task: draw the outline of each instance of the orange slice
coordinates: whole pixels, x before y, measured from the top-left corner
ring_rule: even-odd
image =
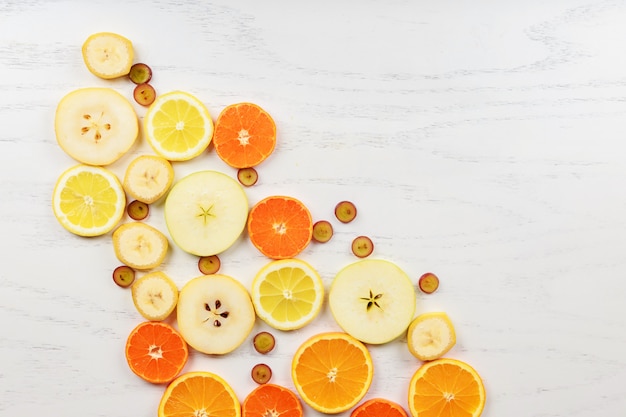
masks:
[[[238,103],[226,107],[220,114],[216,122],[213,143],[218,156],[229,165],[235,168],[246,168],[256,166],[266,159],[274,150],[276,142],[276,126],[270,115],[255,103]]]
[[[274,384],[265,384],[259,386],[248,394],[242,404],[242,417],[266,417],[270,416],[291,417],[303,417],[303,409],[300,401],[296,394],[287,388]]]
[[[241,406],[231,386],[219,376],[210,372],[199,371],[184,373],[170,383],[161,399],[158,410],[158,417],[204,416],[217,417],[241,417]]]
[[[253,245],[266,256],[273,259],[280,259],[293,258],[306,248],[312,238],[312,217],[306,206],[297,199],[286,196],[270,196],[257,203],[250,211],[248,221],[248,234]]]
[[[353,410],[349,417],[408,417],[406,411],[398,404],[389,400],[381,398],[373,398],[367,401],[366,401]]]
[[[471,366],[464,362],[455,359],[441,358],[424,364],[414,374],[409,384],[408,403],[412,417],[476,417],[480,416],[484,407],[486,397],[483,383],[479,375]]]
[[[129,367],[136,375],[149,382],[156,384],[167,383],[173,380],[182,370],[188,360],[188,349],[187,345],[179,333],[168,324],[160,322],[143,322],[133,329],[127,339],[125,353]]]
[[[359,402],[366,394],[372,382],[373,376],[373,363],[369,352],[363,343],[345,333],[335,332],[317,334],[310,338],[300,346],[293,357],[292,366],[292,378],[295,386],[303,401],[316,410],[328,414],[336,414],[347,410]]]

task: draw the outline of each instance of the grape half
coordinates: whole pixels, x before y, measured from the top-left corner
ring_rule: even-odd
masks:
[[[365,236],[359,236],[353,240],[351,247],[352,251],[354,255],[360,258],[364,258],[368,256],[372,253],[374,249],[374,245],[372,241],[369,237]]]
[[[220,270],[221,262],[217,255],[208,256],[200,257],[198,263],[198,267],[201,273],[205,275],[211,275],[216,273]]]
[[[254,185],[258,180],[258,174],[256,170],[252,167],[246,168],[240,168],[237,173],[237,178],[241,184],[248,187]]]
[[[335,215],[337,219],[343,223],[348,223],[354,220],[357,215],[357,211],[356,207],[352,202],[348,201],[341,201],[336,205],[335,210]]]
[[[128,215],[134,220],[138,221],[143,220],[148,216],[149,212],[149,207],[146,203],[136,200],[135,200],[128,204],[127,211]]]
[[[132,82],[136,84],[141,84],[146,83],[150,81],[152,77],[152,72],[151,68],[147,65],[143,63],[137,63],[132,65],[129,73],[129,77]]]
[[[262,354],[266,354],[270,352],[275,346],[275,338],[271,333],[263,331],[255,335],[253,339],[253,344],[256,351]]]
[[[321,243],[326,243],[332,238],[333,234],[333,228],[330,222],[325,220],[321,220],[316,222],[313,226],[313,230],[312,237],[314,241]]]
[[[268,365],[264,364],[256,364],[252,369],[251,374],[252,378],[255,382],[259,384],[263,384],[268,383],[272,376],[272,370]]]
[[[430,272],[427,272],[420,277],[418,281],[418,286],[422,292],[427,293],[425,294],[430,294],[434,292],[438,289],[439,283],[439,278],[434,274]]]
[[[117,266],[113,272],[112,276],[115,283],[119,286],[125,288],[131,286],[135,279],[135,271],[127,265]]]
[[[148,106],[154,102],[156,98],[156,92],[154,88],[148,83],[144,83],[136,86],[133,92],[133,97],[137,103],[143,106]]]

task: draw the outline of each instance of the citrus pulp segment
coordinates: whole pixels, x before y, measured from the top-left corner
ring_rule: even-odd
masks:
[[[307,262],[297,259],[284,259],[272,261],[266,265],[258,272],[253,280],[251,288],[251,295],[257,315],[271,327],[281,330],[292,330],[301,328],[312,321],[320,312],[324,298],[324,287],[321,278],[316,270]]]
[[[158,96],[148,109],[144,119],[144,127],[147,140],[156,153],[171,161],[184,161],[192,159],[206,150],[213,137],[214,126],[210,115],[204,104],[197,98],[189,93],[181,91],[172,91]]]
[[[216,274],[199,276],[187,282],[180,291],[177,308],[177,321],[180,333],[190,346],[200,352],[219,355],[228,353],[239,347],[250,333],[254,325],[256,316],[252,302],[246,288],[237,280],[227,275]]]
[[[287,417],[303,417],[303,411],[302,405],[296,394],[288,388],[275,384],[268,383],[259,386],[251,391],[245,398],[242,404],[242,417],[270,417],[274,416]]]
[[[215,171],[200,171],[188,175],[174,184],[166,198],[164,208],[165,220],[172,239],[182,250],[197,256],[208,256],[218,254],[229,248],[240,236],[245,228],[248,215],[248,202],[247,197],[241,185],[235,180],[225,174]]]
[[[105,234],[114,228],[122,218],[125,210],[126,199],[124,191],[120,182],[112,172],[104,168],[80,164],[68,169],[59,176],[53,191],[52,206],[55,216],[61,225],[70,232],[82,236],[96,236]]]
[[[216,374],[204,371],[197,371],[182,374],[169,384],[162,396],[158,410],[158,417],[206,416],[215,417],[241,417],[241,405],[234,391],[228,382]]]
[[[149,382],[157,384],[170,382],[183,370],[188,358],[188,349],[187,345],[178,332],[170,325],[160,322],[143,322],[133,329],[127,339],[125,350],[125,354],[129,367],[136,375]]]
[[[256,166],[266,159],[274,150],[276,142],[276,127],[274,121],[268,113],[256,104],[250,103],[238,103],[227,106],[220,114],[216,122],[213,142],[216,152],[221,159],[229,165],[235,168],[246,168]]]
[[[409,326],[407,333],[407,342],[409,351],[417,358],[423,361],[429,361],[441,357],[451,349],[456,343],[456,337],[454,327],[447,314],[443,312],[432,312],[421,314],[414,319]]]
[[[305,249],[312,239],[312,217],[307,207],[300,201],[292,197],[284,196],[270,196],[256,203],[250,211],[248,219],[248,234],[253,245],[264,255],[273,259],[282,259],[293,258]]]
[[[86,39],[82,46],[82,53],[83,59],[89,71],[98,77],[105,79],[111,79],[123,76],[128,74],[132,65],[134,56],[134,52],[132,44],[130,40],[118,34],[109,32],[99,32],[91,35]]]
[[[477,417],[481,415],[486,401],[486,393],[481,377],[470,365],[460,360],[445,358],[441,358],[423,364],[413,375],[409,384],[408,400],[409,410],[413,417]]]
[[[55,133],[58,144],[69,156],[85,164],[101,166],[109,165],[117,160],[129,150],[135,142],[138,136],[139,129],[137,116],[130,102],[118,92],[110,88],[81,88],[68,93],[62,98],[57,106],[55,114]]]
[[[379,259],[369,259],[355,262],[344,267],[335,276],[329,290],[329,307],[336,322],[346,332],[365,343],[378,344],[387,343],[405,333],[414,315],[416,304],[416,298],[415,289],[408,276],[400,267],[390,261]]]
[[[371,356],[365,345],[348,334],[339,332],[331,332],[318,334],[310,338],[301,345],[294,355],[292,362],[292,378],[295,386],[302,400],[317,411],[328,414],[336,414],[347,410],[354,406],[364,397],[372,383],[373,375],[373,364]]]

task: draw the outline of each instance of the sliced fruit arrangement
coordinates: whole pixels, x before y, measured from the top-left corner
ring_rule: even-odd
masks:
[[[414,287],[406,273],[397,265],[389,261],[376,259],[358,261],[348,265],[337,273],[331,285],[329,292],[329,306],[334,319],[344,331],[363,342],[373,344],[383,344],[395,339],[405,333],[413,317],[416,306],[416,296]]]
[[[308,339],[297,349],[292,361],[292,376],[293,382],[302,400],[317,411],[328,414],[336,414],[348,410],[359,402],[369,390],[373,377],[373,364],[371,356],[365,345],[347,334],[335,332],[317,334]]]
[[[426,362],[414,373],[409,384],[408,401],[409,410],[413,417],[426,416],[460,416],[477,417],[481,415],[485,404],[486,396],[485,390],[482,380],[476,370],[466,363],[457,359],[442,358],[430,362]]]
[[[253,280],[251,288],[251,296],[257,315],[271,327],[281,330],[293,330],[301,328],[312,321],[320,312],[324,298],[324,288],[322,280],[317,271],[305,261],[297,259],[284,259],[270,262],[258,272]]]
[[[120,77],[129,74],[134,58],[134,51],[132,43],[130,40],[118,34],[109,32],[99,32],[91,35],[84,41],[82,48],[82,54],[85,64],[90,72],[98,77],[105,79],[111,79]]]
[[[213,142],[217,155],[230,166],[236,168],[246,168],[256,166],[266,159],[274,150],[276,143],[276,127],[274,121],[269,114],[258,105],[245,102],[230,105],[223,109],[216,121]]]
[[[276,384],[267,383],[259,386],[251,391],[245,398],[242,404],[242,417],[303,417],[303,409],[300,400],[294,392],[287,388]]]
[[[218,254],[224,251],[234,244],[244,230],[248,216],[248,202],[247,197],[242,187],[236,180],[218,171],[198,171],[183,178],[174,184],[166,198],[164,209],[165,220],[171,237],[178,246],[185,251],[197,256],[208,256]]]
[[[229,276],[218,274],[201,276],[191,280],[184,285],[180,292],[177,309],[177,321],[180,332],[189,345],[201,352],[208,354],[225,354],[231,352],[241,345],[251,332],[256,318],[254,308],[247,290],[240,282]]]
[[[126,342],[125,355],[129,366],[133,373],[146,381],[156,384],[162,384],[169,383],[181,372],[188,360],[188,346],[177,331],[170,325],[160,322],[142,322],[132,330]]]
[[[91,237],[105,234],[112,230],[120,221],[125,211],[126,197],[121,184],[115,174],[105,168],[91,166],[80,164],[67,169],[59,177],[55,185],[52,198],[52,207],[56,218],[65,229],[77,235]]]
[[[210,372],[201,371],[183,373],[168,385],[161,399],[158,410],[158,417],[200,416],[231,417],[241,417],[241,405],[231,385],[218,375]]]
[[[58,144],[68,155],[80,162],[91,165],[106,166],[116,161],[130,149],[137,139],[139,130],[138,118],[130,102],[118,92],[110,88],[82,88],[73,91],[64,96],[58,104],[55,115],[55,131]]]
[[[443,312],[431,312],[418,315],[411,323],[407,332],[407,339],[409,351],[417,358],[423,361],[428,361],[436,359],[447,353],[456,344],[456,337],[454,327],[447,314]]]
[[[126,169],[123,181],[124,188],[131,197],[146,204],[151,204],[157,201],[167,193],[172,185],[174,178],[174,171],[171,163],[166,159],[162,157],[154,155],[140,155],[131,161]]]
[[[289,196],[270,196],[256,203],[250,211],[247,226],[249,238],[253,245],[264,255],[273,259],[281,259],[294,258],[307,247],[312,238],[312,219],[309,210],[301,201]]]
[[[114,231],[112,236],[115,255],[121,262],[137,270],[147,270],[155,268],[162,263],[167,254],[169,245],[167,238],[164,234],[154,227],[142,222],[130,222],[120,226]]]
[[[407,413],[402,407],[402,406],[392,401],[382,398],[373,398],[364,402],[355,408],[350,415],[350,417],[408,417]]]
[[[156,153],[171,161],[186,161],[194,158],[206,150],[212,139],[214,130],[213,121],[206,107],[200,100],[190,93],[182,91],[173,91],[158,96],[148,109],[144,119],[144,124],[146,139]]]
[[[166,319],[174,310],[177,304],[179,296],[178,288],[171,278],[164,271],[156,271],[147,274],[135,281],[131,288],[133,302],[138,312],[145,318],[152,321],[160,321]]]

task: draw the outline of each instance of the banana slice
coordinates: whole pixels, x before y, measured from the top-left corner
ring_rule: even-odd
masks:
[[[189,345],[201,352],[208,354],[226,354],[239,347],[250,333],[255,323],[255,313],[250,296],[245,287],[235,279],[226,275],[217,274],[197,277],[191,280],[181,289],[177,309],[177,321],[180,333]]]
[[[123,184],[125,191],[132,197],[137,200],[148,204],[152,204],[166,194],[172,184],[174,177],[174,171],[170,162],[166,159],[162,157],[153,155],[143,155],[134,159],[129,165],[125,173]]]
[[[63,97],[57,107],[55,117],[55,131],[58,144],[68,155],[80,162],[90,165],[103,166],[108,165],[116,161],[130,149],[138,137],[139,127],[138,118],[130,102],[118,92],[109,88],[94,88],[76,89]]]
[[[132,285],[131,289],[133,301],[136,308],[141,315],[148,320],[155,321],[161,321],[168,317],[173,311],[178,301],[178,290],[175,284],[168,275],[161,271],[156,271],[147,274],[139,279]]]
[[[455,345],[456,341],[455,330],[447,314],[443,312],[422,313],[412,321],[407,332],[407,339],[409,351],[416,357],[423,361],[428,361],[436,359],[442,356],[446,353]]]
[[[121,225],[112,234],[114,250],[117,257],[121,262],[137,270],[146,270],[154,268],[160,265],[165,257],[169,246],[168,241],[165,235],[157,229],[144,223],[138,222],[132,222]]]
[[[337,273],[329,290],[329,306],[334,319],[344,331],[362,342],[372,344],[384,344],[396,338],[405,333],[414,315],[416,303],[416,296],[415,289],[408,276],[403,270],[393,263],[385,260],[377,259],[368,259],[355,262],[345,267]]]
[[[104,79],[111,79],[123,76],[129,74],[133,62],[134,52],[132,44],[130,40],[116,33],[104,32],[99,32],[89,36],[83,44],[82,49],[82,53],[83,59],[89,71],[93,74]]]

